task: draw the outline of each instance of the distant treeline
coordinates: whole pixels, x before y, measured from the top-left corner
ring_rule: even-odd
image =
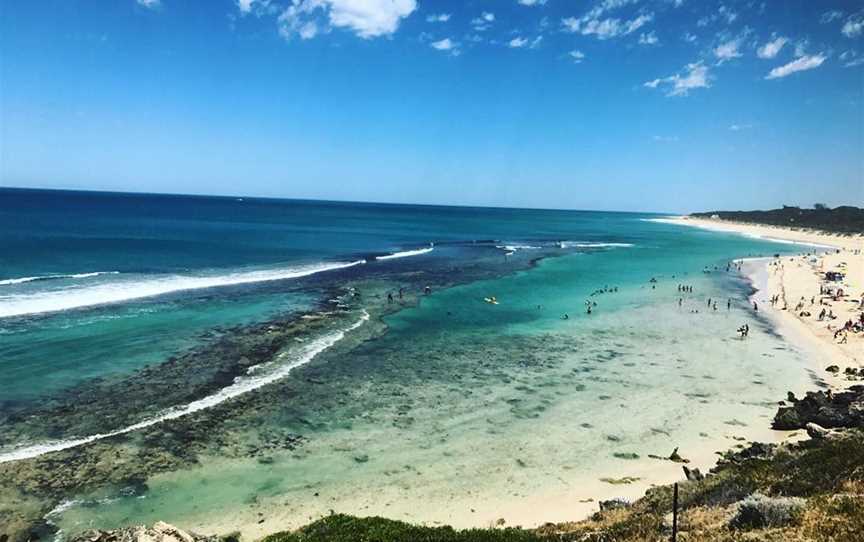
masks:
[[[735,221],[778,226],[823,230],[827,232],[847,234],[864,234],[864,209],[851,206],[842,206],[832,209],[818,203],[813,209],[805,209],[797,207],[785,206],[779,209],[763,211],[717,211],[698,213],[694,213],[690,216],[701,218],[709,218],[715,215],[721,219]]]

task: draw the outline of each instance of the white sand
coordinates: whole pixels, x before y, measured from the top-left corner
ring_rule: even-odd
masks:
[[[767,289],[755,296],[761,308],[775,319],[781,334],[799,344],[806,342],[814,353],[814,363],[822,369],[831,365],[864,367],[864,333],[845,333],[845,344],[842,336],[834,337],[835,331],[849,320],[857,321],[864,308],[864,235],[844,236],[815,231],[767,226],[712,219],[699,219],[688,217],[667,219],[667,222],[776,240],[802,244],[802,256],[765,259],[761,262],[767,274]],[[825,271],[843,271],[846,278],[841,282],[829,282],[824,279]],[[834,289],[842,288],[844,296],[820,295],[820,286],[829,286]],[[818,316],[823,308],[832,312],[836,318],[819,321]],[[842,382],[823,372],[819,374],[832,384],[841,386]],[[773,306],[768,302],[773,295],[779,295],[779,301]],[[819,250],[813,248],[830,247]]]

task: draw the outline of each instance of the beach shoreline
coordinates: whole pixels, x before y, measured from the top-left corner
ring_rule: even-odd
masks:
[[[777,258],[771,257],[750,259],[742,265],[742,270],[757,290],[752,297],[783,337],[810,354],[819,377],[829,386],[840,389],[848,386],[848,380],[843,378],[843,366],[859,369],[864,367],[864,338],[861,334],[849,333],[845,344],[834,338],[834,332],[848,320],[856,321],[860,315],[864,298],[864,235],[842,235],[812,230],[788,228],[715,219],[706,219],[683,216],[659,219],[666,223],[755,237],[776,242],[795,243],[810,248],[798,256]],[[822,286],[829,285],[824,279],[824,273],[831,270],[844,272],[845,279],[832,287],[843,288],[845,296],[836,298],[820,294]],[[819,320],[818,313],[824,308],[833,312],[836,318],[832,320]],[[838,366],[840,371],[825,371],[830,367]],[[769,302],[775,295],[778,301],[773,305]]]

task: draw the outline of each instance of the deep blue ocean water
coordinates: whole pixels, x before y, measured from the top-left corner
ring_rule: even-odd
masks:
[[[505,245],[539,245],[565,241],[589,244],[641,242],[640,234],[632,228],[639,216],[612,213],[427,206],[237,198],[60,191],[0,190],[0,370],[11,384],[3,399],[31,398],[96,376],[133,370],[195,344],[195,338],[207,329],[259,320],[280,312],[303,309],[313,300],[291,281],[298,275],[364,261],[392,269],[399,259],[375,261],[378,256],[428,249],[433,242],[436,248],[421,257],[456,262]]]

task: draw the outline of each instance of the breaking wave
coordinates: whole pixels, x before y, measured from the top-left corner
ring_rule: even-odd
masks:
[[[341,330],[332,332],[303,345],[298,352],[287,353],[279,356],[276,361],[261,365],[262,368],[275,365],[271,371],[256,371],[254,376],[237,377],[233,383],[213,394],[184,405],[170,408],[153,417],[134,424],[109,432],[21,447],[0,453],[0,463],[15,461],[37,457],[49,453],[76,447],[100,440],[146,428],[168,420],[173,420],[212,407],[281,379],[288,375],[292,370],[311,361],[319,354],[336,344],[348,333],[362,326],[371,316],[364,310],[359,320]],[[279,365],[279,359],[289,356],[294,359]]]
[[[150,276],[137,280],[118,280],[85,287],[72,287],[22,294],[0,296],[0,318],[53,312],[145,298],[182,291],[254,283],[304,277],[318,273],[347,268],[365,263],[365,259],[356,261],[274,269],[235,272],[219,275],[176,275]]]

